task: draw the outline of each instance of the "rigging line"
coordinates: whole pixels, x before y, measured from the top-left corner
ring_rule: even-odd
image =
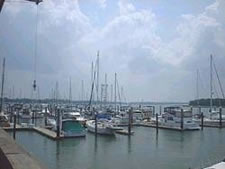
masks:
[[[94,89],[95,84],[96,72],[95,67],[96,69],[96,65],[95,63],[94,70],[94,75],[92,84],[91,89],[91,94],[89,102],[89,106],[88,107],[90,108],[92,101],[92,100]]]
[[[218,73],[216,66],[214,61],[213,60],[213,65],[217,78],[220,88],[223,98],[224,100],[225,98],[222,86]]]

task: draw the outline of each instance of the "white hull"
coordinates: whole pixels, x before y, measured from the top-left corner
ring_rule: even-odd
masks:
[[[108,128],[107,127],[104,123],[99,123],[97,126],[97,134],[108,135],[114,135],[114,131],[112,129]],[[89,132],[95,133],[95,124],[94,120],[90,120],[92,121],[88,121],[86,124],[87,128]]]

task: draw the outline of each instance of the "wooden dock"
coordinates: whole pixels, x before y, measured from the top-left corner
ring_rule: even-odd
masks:
[[[56,132],[53,131],[45,128],[35,127],[32,129],[40,134],[45,136],[49,138],[55,140],[60,138],[57,138]],[[64,136],[62,135],[59,137],[61,138]]]
[[[65,137],[61,134],[60,137],[57,137],[57,135],[55,131],[50,130],[46,128],[38,127],[24,127],[20,125],[16,125],[16,131],[25,131],[29,130],[30,131],[34,131],[42,135],[54,140],[57,140],[63,138]],[[6,131],[13,131],[13,127],[12,126],[10,127],[4,127],[2,128]]]

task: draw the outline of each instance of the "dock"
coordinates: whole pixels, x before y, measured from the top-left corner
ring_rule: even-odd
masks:
[[[51,130],[47,128],[39,127],[24,127],[20,125],[17,125],[16,127],[16,131],[33,131],[38,133],[49,138],[53,140],[56,140],[64,138],[64,135],[61,134],[60,137],[57,137],[57,136],[56,132]],[[3,127],[4,130],[9,131],[13,131],[13,127]]]
[[[47,169],[40,161],[30,154],[23,148],[16,143],[8,133],[6,133],[0,126],[0,169]]]
[[[189,130],[185,129],[181,130],[183,129],[176,127],[170,127],[164,126],[160,124],[158,124],[158,129],[172,130],[181,131],[189,131],[200,130],[198,129],[187,129]],[[151,122],[143,122],[141,123],[133,123],[132,126],[143,127],[157,128],[156,124]],[[124,124],[122,125],[118,125],[122,127],[126,127],[129,125]]]

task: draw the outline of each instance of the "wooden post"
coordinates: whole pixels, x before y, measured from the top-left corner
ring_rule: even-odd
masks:
[[[160,116],[162,113],[162,106],[160,105],[159,109],[160,107]]]
[[[220,107],[219,110],[219,123],[221,129],[222,127],[222,107]]]
[[[156,132],[158,135],[158,113],[156,113]]]
[[[45,107],[45,126],[47,126],[47,107]]]
[[[129,111],[129,116],[128,129],[128,135],[131,135],[131,128],[132,118],[131,120],[132,116],[132,110],[133,112],[132,107]]]
[[[13,132],[13,139],[16,139],[16,113],[14,113],[14,119]]]
[[[201,130],[203,130],[204,126],[204,116],[202,112],[201,114]]]
[[[155,116],[155,106],[153,106],[153,116]]]
[[[95,112],[95,136],[97,136],[97,112]]]
[[[12,123],[13,119],[13,109],[10,105],[9,109],[10,113],[10,123]]]
[[[60,136],[60,109],[57,109],[57,138],[61,137]]]
[[[181,109],[181,129],[183,132],[183,109]]]
[[[19,124],[20,120],[19,119],[19,111],[20,110],[16,109],[17,120],[17,124]]]
[[[32,111],[32,124],[34,124],[34,111]]]
[[[201,115],[201,107],[200,105],[198,109],[200,110],[198,110],[198,114]]]

